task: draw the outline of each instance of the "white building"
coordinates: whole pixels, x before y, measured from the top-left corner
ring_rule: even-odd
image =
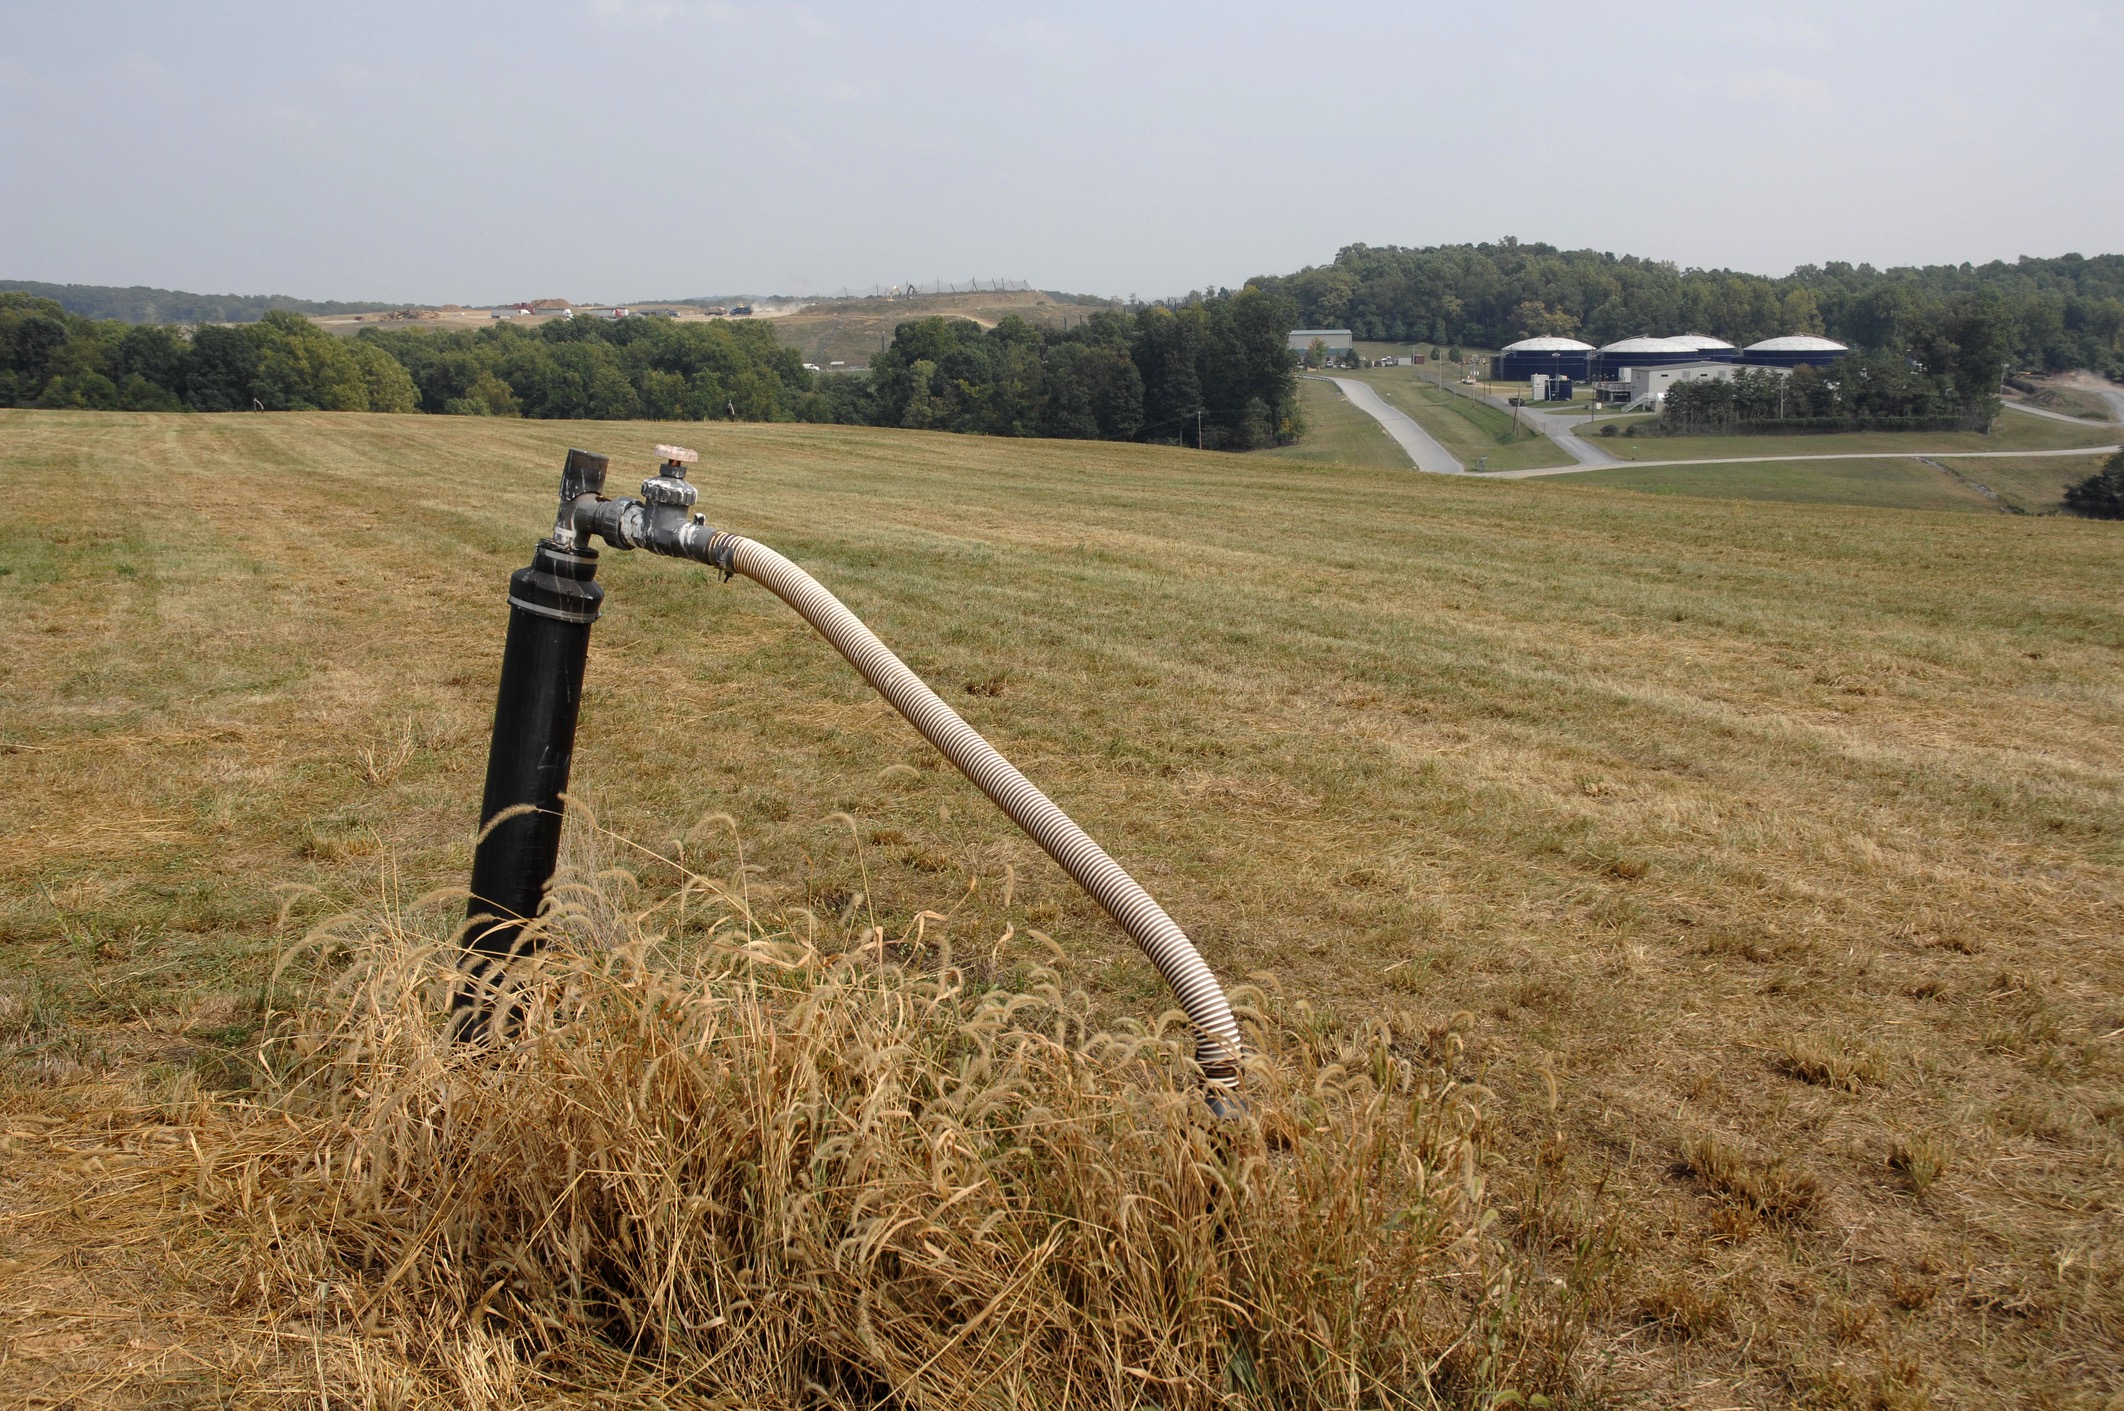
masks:
[[[1765,370],[1729,362],[1705,362],[1657,367],[1635,367],[1627,369],[1629,394],[1625,410],[1658,410],[1662,405],[1667,392],[1675,383],[1690,380],[1731,380],[1741,372]],[[1790,372],[1789,368],[1770,368],[1781,375]]]

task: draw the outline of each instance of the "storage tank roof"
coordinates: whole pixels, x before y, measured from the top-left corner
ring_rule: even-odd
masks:
[[[1769,339],[1750,345],[1745,352],[1849,352],[1846,346],[1828,339],[1806,335],[1794,335]]]
[[[1693,341],[1677,338],[1635,337],[1608,344],[1598,350],[1603,353],[1674,353],[1699,351],[1699,345]]]
[[[1499,351],[1506,353],[1523,352],[1568,352],[1593,351],[1592,345],[1578,340],[1562,337],[1545,336],[1525,339],[1507,345]]]
[[[1731,349],[1736,346],[1727,341],[1705,335],[1695,334],[1686,334],[1667,341],[1687,344],[1696,350],[1708,350]]]

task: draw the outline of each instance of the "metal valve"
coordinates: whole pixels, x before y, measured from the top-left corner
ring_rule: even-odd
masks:
[[[608,498],[587,486],[585,477],[563,478],[562,499],[553,542],[568,547],[586,546],[594,535],[619,549],[644,549],[663,555],[693,559],[729,572],[729,548],[699,514],[692,513],[699,491],[686,477],[686,465],[699,459],[695,450],[671,445],[659,445],[655,448],[664,461],[658,474],[641,483],[641,498]]]

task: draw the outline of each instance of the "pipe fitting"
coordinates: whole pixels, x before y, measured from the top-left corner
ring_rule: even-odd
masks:
[[[1195,1056],[1218,1116],[1236,1115],[1243,1053],[1240,1028],[1220,985],[1186,933],[1103,849],[939,697],[832,594],[795,564],[757,541],[712,528],[693,509],[699,493],[685,473],[696,453],[681,447],[658,446],[665,464],[641,486],[641,499],[602,495],[606,457],[571,450],[562,481],[560,508],[550,549],[594,565],[593,535],[614,546],[693,560],[758,582],[804,617],[908,721],[1114,918],[1165,978],[1196,1029]]]
[[[717,544],[723,537],[693,510],[699,491],[686,477],[685,464],[698,458],[695,452],[681,447],[658,446],[667,459],[659,474],[642,483],[640,499],[625,497],[608,498],[601,494],[606,458],[572,450],[563,475],[560,510],[553,539],[557,547],[573,548],[595,536],[622,550],[641,549],[663,556],[688,559],[715,567],[728,576],[731,571],[730,546]],[[596,462],[594,476],[587,465],[577,470],[577,457]]]

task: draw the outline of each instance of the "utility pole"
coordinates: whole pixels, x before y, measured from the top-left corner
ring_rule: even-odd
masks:
[[[1198,404],[1197,417],[1197,447],[1198,451],[1203,449],[1203,410]]]

